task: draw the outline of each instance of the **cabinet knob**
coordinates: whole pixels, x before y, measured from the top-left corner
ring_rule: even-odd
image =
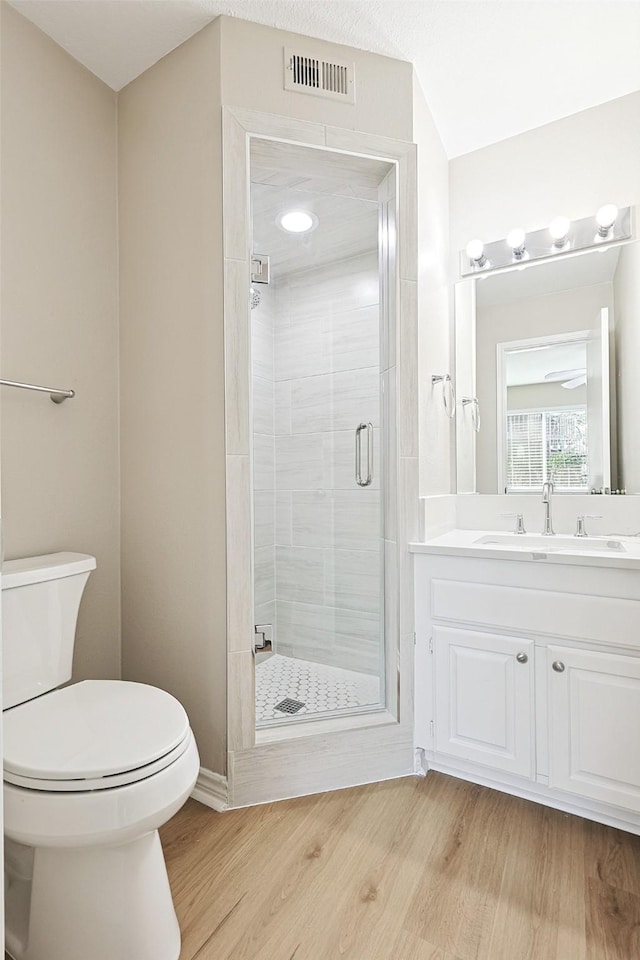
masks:
[[[527,663],[529,658],[527,654],[523,652],[519,652],[516,656],[516,659],[518,663],[525,664]]]
[[[562,673],[565,669],[565,664],[561,661],[557,660],[552,663],[552,668],[555,672]]]

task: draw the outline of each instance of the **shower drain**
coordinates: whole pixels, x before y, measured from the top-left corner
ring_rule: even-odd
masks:
[[[305,705],[305,703],[291,698],[286,698],[276,705],[274,709],[287,714],[294,714],[301,710]]]

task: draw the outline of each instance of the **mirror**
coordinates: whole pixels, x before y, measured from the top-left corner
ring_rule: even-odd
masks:
[[[544,480],[553,479],[557,492],[578,493],[621,491],[640,494],[640,447],[633,415],[640,407],[640,373],[636,359],[640,354],[640,243],[629,243],[460,282],[455,290],[457,418],[456,435],[458,493],[540,493]]]

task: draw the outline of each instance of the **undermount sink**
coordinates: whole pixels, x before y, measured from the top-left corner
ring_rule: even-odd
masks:
[[[602,538],[529,535],[505,534],[488,534],[480,537],[473,542],[478,545],[493,546],[507,546],[512,549],[540,551],[545,553],[566,551],[570,550],[574,552],[626,552],[626,548],[619,540]]]

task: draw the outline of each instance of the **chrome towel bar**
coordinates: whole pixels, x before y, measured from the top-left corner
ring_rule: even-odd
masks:
[[[33,391],[49,393],[51,400],[55,403],[60,404],[66,399],[75,397],[75,393],[74,389],[66,390],[37,385],[0,379],[0,385],[24,389]]]

